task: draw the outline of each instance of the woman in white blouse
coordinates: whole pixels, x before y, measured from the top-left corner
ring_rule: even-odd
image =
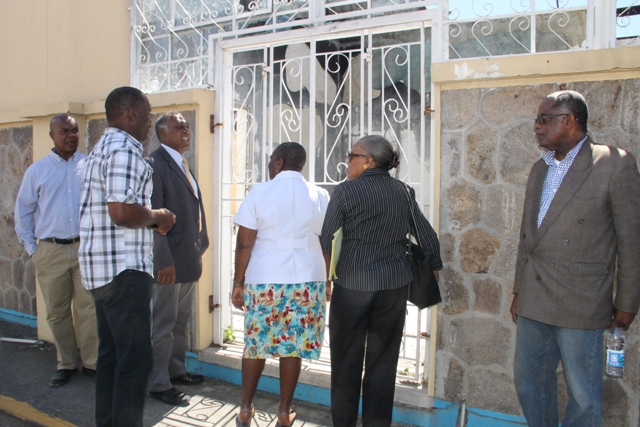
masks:
[[[238,427],[249,427],[254,414],[252,402],[267,356],[280,358],[280,389],[281,399],[278,411],[278,425],[284,427],[291,426],[297,415],[290,407],[301,368],[301,358],[319,359],[323,337],[326,299],[331,295],[326,283],[327,269],[319,238],[329,198],[325,190],[305,181],[301,173],[306,161],[306,152],[299,143],[288,142],[279,145],[270,157],[269,174],[271,181],[253,186],[233,219],[238,228],[235,259],[235,272],[232,299],[233,306],[245,311],[245,345],[242,364],[242,403],[235,422]]]

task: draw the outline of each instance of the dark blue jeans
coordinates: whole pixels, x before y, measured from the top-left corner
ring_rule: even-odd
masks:
[[[99,337],[100,341],[97,365],[95,414],[97,427],[143,427],[143,415],[147,381],[151,367],[152,357],[150,330],[150,308],[152,277],[146,273],[134,270],[126,270],[117,275],[113,281],[102,287],[92,290],[95,300]]]

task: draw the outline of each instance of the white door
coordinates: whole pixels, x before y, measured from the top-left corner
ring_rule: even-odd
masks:
[[[259,38],[251,37],[251,48],[221,49],[216,58],[216,120],[223,123],[216,156],[219,219],[214,249],[216,278],[214,294],[221,305],[214,318],[214,341],[219,344],[232,333],[241,344],[243,315],[230,304],[236,231],[231,220],[252,185],[268,180],[267,163],[273,147],[282,142],[292,141],[301,143],[307,149],[308,161],[303,173],[306,179],[331,191],[333,187],[345,179],[346,157],[352,146],[361,136],[368,134],[383,135],[400,149],[400,165],[395,176],[413,186],[424,211],[428,213],[428,202],[431,191],[430,171],[430,117],[424,110],[429,106],[431,29],[422,22],[400,28],[386,27],[310,36],[298,39],[261,44]],[[420,333],[427,330],[427,316],[410,308],[399,370],[403,376],[418,380],[425,356],[426,338]],[[327,341],[323,353],[328,355]]]

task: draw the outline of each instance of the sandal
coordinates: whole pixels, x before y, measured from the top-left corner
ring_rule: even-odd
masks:
[[[236,416],[236,427],[250,427],[251,425],[252,420],[255,414],[255,410],[252,405],[252,407],[251,408],[241,409]],[[248,413],[252,414],[248,421],[244,422],[240,421],[240,415],[244,413]]]
[[[290,408],[289,412],[282,412],[278,414],[278,422],[276,423],[276,427],[291,427],[296,419],[297,418],[297,414],[295,410],[291,409]],[[282,421],[286,419],[288,422],[287,424],[283,424]]]

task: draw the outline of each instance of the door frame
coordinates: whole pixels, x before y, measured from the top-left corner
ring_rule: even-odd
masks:
[[[223,144],[228,135],[232,135],[233,111],[225,106],[230,105],[230,86],[223,83],[231,80],[233,56],[236,52],[278,45],[304,42],[313,39],[318,40],[359,35],[363,32],[384,33],[407,30],[424,26],[434,27],[434,23],[439,21],[437,8],[418,13],[390,15],[282,32],[229,40],[222,40],[222,36],[211,35],[209,40],[210,46],[210,62],[209,79],[215,90],[215,121],[222,123],[222,129],[214,134],[214,211],[213,232],[214,240],[213,251],[214,273],[212,286],[214,299],[221,307],[213,312],[213,340],[215,344],[222,344],[225,326],[230,322],[230,317],[225,311],[229,301],[229,290],[222,284],[229,279],[221,276],[224,269],[215,267],[222,264],[222,253],[223,175]],[[440,134],[435,127],[435,115],[430,114],[424,120],[431,120],[430,146],[424,148],[430,151],[429,189],[422,187],[423,194],[418,195],[422,201],[428,203],[428,212],[425,212],[437,229],[435,214],[436,189],[439,182],[436,172],[440,167],[436,167],[439,152],[435,137]],[[430,341],[425,358],[429,365],[424,374],[429,378],[429,390],[434,389],[435,348],[436,324],[437,314],[435,309],[430,311]],[[439,44],[433,40],[438,34],[432,29],[432,57]],[[432,103],[438,97],[431,84],[431,97]],[[428,190],[428,201],[423,193]],[[433,395],[433,390],[428,394]]]

